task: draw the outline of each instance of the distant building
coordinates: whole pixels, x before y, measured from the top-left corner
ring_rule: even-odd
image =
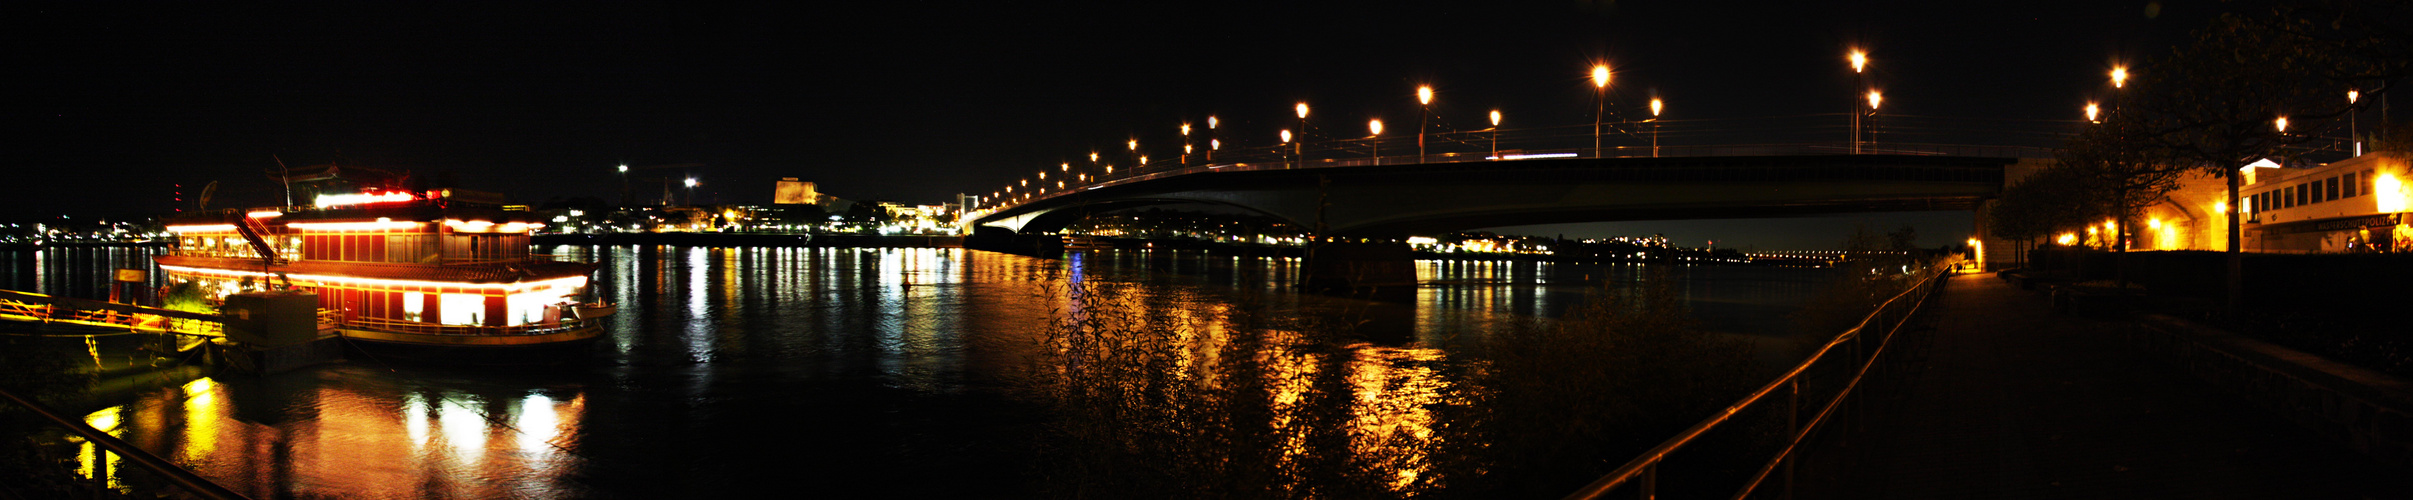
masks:
[[[2266,161],[2242,167],[2239,190],[2243,249],[2248,252],[2293,253],[2387,251],[2402,252],[2413,246],[2413,227],[2409,227],[2406,214],[2413,189],[2408,189],[2408,159],[2400,154],[2370,153],[2359,157],[2307,168],[2282,168]],[[2132,250],[2225,250],[2227,183],[2219,176],[2192,174],[2160,203],[2141,211]],[[2073,232],[2070,239],[2085,241]]]
[[[822,195],[818,193],[816,183],[801,181],[794,177],[784,177],[777,183],[774,199],[774,204],[794,205],[809,204],[817,205],[822,204]]]

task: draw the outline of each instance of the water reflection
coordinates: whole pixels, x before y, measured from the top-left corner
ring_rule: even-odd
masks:
[[[1599,285],[1641,280],[1634,268],[1518,262],[1420,262],[1421,287],[1413,303],[1377,303],[1288,293],[1297,260],[1144,250],[1079,253],[1060,261],[951,249],[703,248],[620,246],[539,249],[568,259],[600,261],[596,292],[622,308],[588,363],[496,371],[434,366],[390,366],[374,358],[270,377],[222,376],[146,393],[88,416],[130,440],[256,497],[356,496],[444,497],[713,496],[806,484],[835,491],[876,489],[902,496],[1054,494],[1059,486],[1138,486],[1221,478],[1203,494],[1340,496],[1412,494],[1440,485],[1453,449],[1452,408],[1471,404],[1462,360],[1477,338],[1528,317],[1556,317]],[[1680,278],[1694,305],[1722,329],[1754,333],[1766,315],[1806,297],[1815,279],[1781,270],[1701,269]]]

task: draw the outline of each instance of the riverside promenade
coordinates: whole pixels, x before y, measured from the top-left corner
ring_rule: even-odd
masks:
[[[1954,277],[1924,320],[1932,329],[1901,338],[1902,371],[1890,374],[1896,381],[1870,394],[1868,418],[1807,464],[1799,493],[1808,498],[2413,498],[2413,471],[2395,470],[2204,383],[2169,362],[2122,342],[2117,333],[2131,324],[2054,314],[2043,293],[2020,290],[1986,274]]]

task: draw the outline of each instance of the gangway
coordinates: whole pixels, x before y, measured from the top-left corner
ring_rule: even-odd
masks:
[[[212,337],[224,337],[224,319],[220,315],[168,309],[139,306],[0,289],[0,319],[122,328],[132,331]]]

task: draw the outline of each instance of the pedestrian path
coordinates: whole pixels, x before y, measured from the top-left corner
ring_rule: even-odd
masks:
[[[1871,392],[1869,417],[1821,458],[1810,460],[1821,477],[1805,477],[1799,493],[1810,498],[2413,498],[2407,472],[2393,470],[2194,379],[2174,365],[2122,343],[2117,334],[2125,324],[2054,314],[2042,294],[2018,289],[1986,275],[1955,277],[1931,306],[1928,321],[1935,329],[1912,334],[1896,353],[1909,363],[1889,389]]]

